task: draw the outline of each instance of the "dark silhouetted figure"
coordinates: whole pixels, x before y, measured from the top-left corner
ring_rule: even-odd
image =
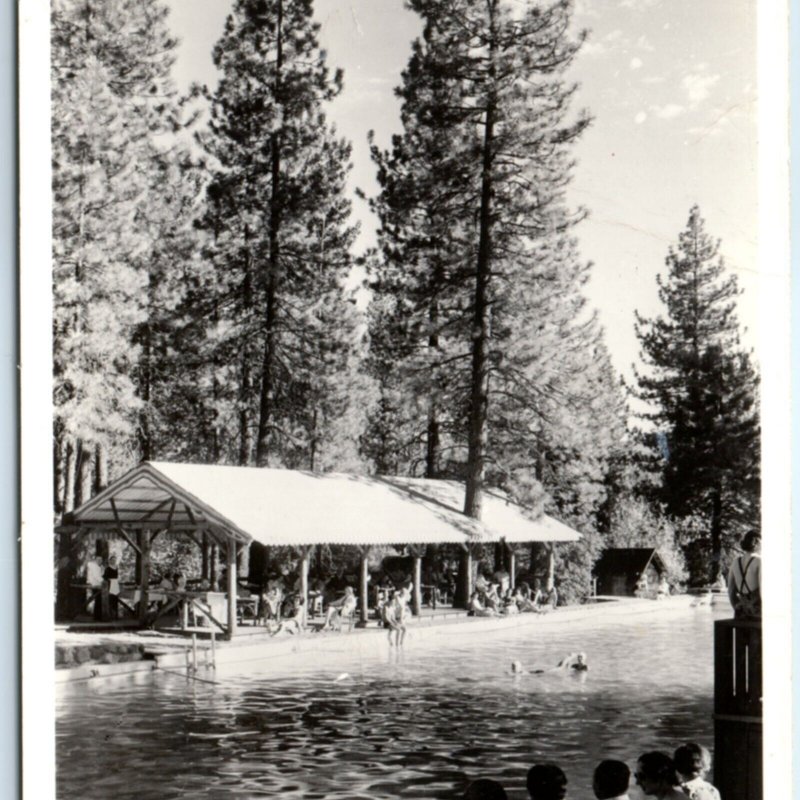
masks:
[[[527,788],[531,800],[562,800],[566,797],[567,779],[565,774],[556,764],[539,764],[530,768],[527,775]]]
[[[628,791],[630,779],[630,771],[626,763],[616,760],[604,760],[596,767],[593,777],[593,790],[597,800],[628,800]]]

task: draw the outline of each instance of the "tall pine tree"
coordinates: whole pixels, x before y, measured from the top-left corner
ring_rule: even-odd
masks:
[[[321,106],[340,92],[341,73],[330,74],[317,41],[318,25],[312,21],[312,0],[237,0],[212,55],[222,77],[211,101],[210,129],[200,137],[213,169],[202,226],[209,232],[208,254],[214,263],[215,281],[208,307],[217,367],[214,380],[236,430],[228,438],[223,456],[238,463],[313,468],[327,428],[340,416],[342,399],[334,376],[350,362],[356,341],[356,318],[342,287],[351,267],[349,251],[357,230],[349,224],[350,204],[344,194],[351,150],[327,122]]]
[[[741,347],[734,301],[739,292],[735,275],[726,276],[719,243],[707,234],[698,206],[692,207],[686,228],[679,236],[677,248],[668,251],[666,277],[658,276],[659,294],[667,315],[648,319],[637,315],[637,330],[647,371],[638,374],[638,396],[652,408],[645,416],[658,434],[661,474],[660,496],[670,514],[683,519],[698,517],[706,521],[699,539],[688,544],[705,552],[709,581],[717,580],[725,555],[744,528],[758,525],[760,510],[760,432],[756,373],[748,353]]]
[[[164,299],[168,274],[186,251],[187,199],[196,190],[186,178],[186,159],[176,151],[172,135],[183,125],[181,106],[170,77],[175,43],[166,26],[167,8],[156,0],[109,0],[100,4],[91,0],[57,0],[52,7],[52,28],[54,323],[56,510],[68,511],[106,482],[109,468],[122,469],[137,459],[148,436],[143,434],[152,412],[147,343],[141,333],[151,327],[156,293]],[[181,246],[169,249],[183,236]]]
[[[405,432],[396,445],[414,443],[416,464],[424,453],[448,453],[444,471],[467,479],[466,513],[479,517],[483,483],[501,485],[533,509],[542,505],[587,533],[583,543],[563,558],[580,564],[570,583],[576,594],[588,587],[589,569],[598,545],[594,532],[610,483],[607,475],[625,442],[622,395],[602,342],[602,334],[581,293],[591,266],[581,261],[571,229],[583,214],[568,212],[563,197],[573,166],[568,150],[589,122],[585,114],[570,115],[569,104],[576,88],[562,77],[581,41],[568,38],[570,3],[520,7],[499,1],[419,0],[411,4],[426,22],[400,86],[403,130],[386,153],[373,148],[382,191],[374,206],[380,215],[382,256],[372,271],[375,311],[372,342],[386,389],[378,421],[388,433]],[[414,396],[425,402],[414,419]],[[426,474],[437,460],[425,458]]]

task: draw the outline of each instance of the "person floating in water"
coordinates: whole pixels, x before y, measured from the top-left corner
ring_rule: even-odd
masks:
[[[584,652],[572,653],[560,660],[555,667],[547,668],[539,668],[531,670],[526,670],[518,659],[511,662],[511,673],[514,675],[531,674],[540,674],[558,672],[567,672],[571,674],[585,672],[589,671],[589,666]]]

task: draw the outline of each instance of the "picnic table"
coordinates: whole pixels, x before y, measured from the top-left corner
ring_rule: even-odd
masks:
[[[179,624],[181,628],[189,627],[190,616],[194,625],[204,625],[210,622],[223,631],[227,629],[220,619],[225,619],[227,611],[227,597],[225,593],[206,591],[163,590],[166,601],[147,622],[153,627],[164,616],[173,611],[177,612]]]

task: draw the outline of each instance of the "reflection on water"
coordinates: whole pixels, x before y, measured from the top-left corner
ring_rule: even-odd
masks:
[[[140,684],[99,682],[61,693],[57,710],[57,777],[59,798],[198,798],[249,797],[378,799],[382,798],[457,798],[469,780],[482,775],[500,780],[513,798],[525,798],[525,774],[533,762],[556,761],[567,771],[572,798],[591,798],[591,772],[599,759],[613,757],[633,763],[641,751],[672,748],[687,738],[712,747],[712,613],[704,609],[624,623],[592,623],[591,629],[562,632],[532,628],[466,637],[442,634],[447,643],[408,640],[403,652],[376,649],[375,655],[353,662],[340,655],[269,662],[268,669],[251,664],[202,674],[220,683],[201,683],[166,673]],[[510,660],[547,667],[572,650],[586,650],[592,671],[579,676],[509,676]]]

